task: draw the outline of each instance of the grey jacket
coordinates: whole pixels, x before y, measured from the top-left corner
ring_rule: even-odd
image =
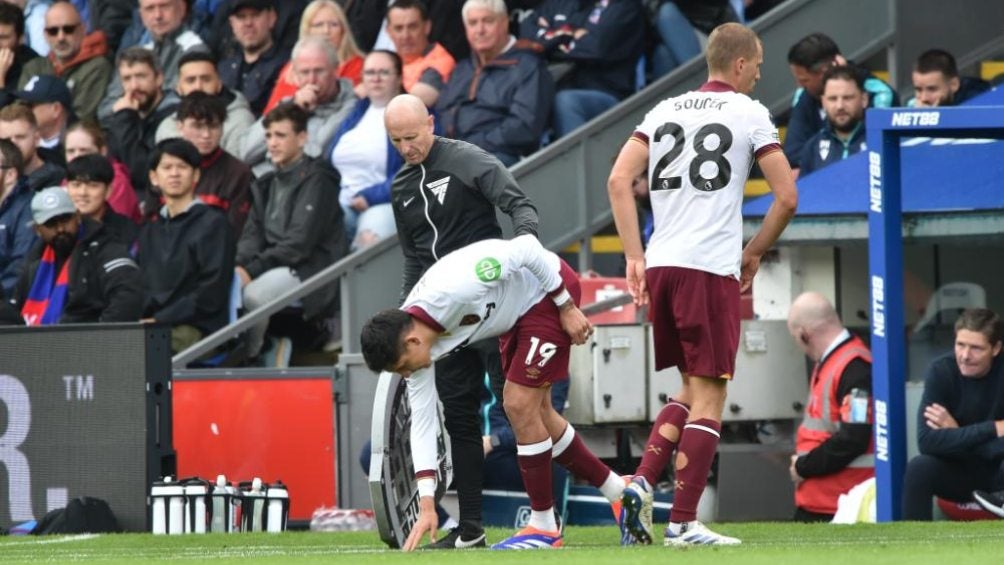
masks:
[[[285,169],[269,173],[252,183],[251,210],[237,247],[236,264],[243,267],[253,279],[274,268],[289,267],[303,281],[344,257],[347,251],[343,212],[338,202],[340,179],[338,172],[328,164],[318,159],[303,157],[300,161]],[[309,320],[334,314],[338,296],[338,284],[330,284],[303,298],[304,317]],[[280,210],[271,209],[276,201],[282,201]],[[273,198],[276,190],[284,192],[281,198]]]
[[[354,108],[356,101],[352,81],[339,78],[339,93],[331,102],[319,106],[312,112],[307,129],[308,136],[304,152],[311,157],[319,157],[334,135],[344,119]],[[247,131],[244,137],[242,150],[235,154],[251,167],[255,176],[259,177],[275,169],[267,156],[265,131],[262,118],[255,122]]]
[[[242,148],[243,142],[243,137],[247,131],[254,123],[255,119],[250,109],[250,105],[244,95],[237,91],[226,89],[220,94],[225,97],[233,97],[227,107],[227,116],[223,126],[223,132],[220,145],[223,150],[233,155],[238,155]],[[165,139],[180,137],[176,116],[172,115],[161,122],[156,132],[155,138],[157,143]]]

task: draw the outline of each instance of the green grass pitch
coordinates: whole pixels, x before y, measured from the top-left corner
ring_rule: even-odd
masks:
[[[735,565],[815,564],[866,565],[935,563],[939,565],[1004,564],[1004,521],[967,523],[946,522],[840,526],[825,524],[756,523],[714,524],[715,530],[742,538],[743,546],[678,549],[656,546],[619,548],[617,531],[612,527],[569,527],[565,534],[565,548],[555,551],[496,552],[479,550],[403,553],[386,548],[373,532],[347,533],[288,532],[281,534],[253,534],[165,536],[138,534],[26,537],[0,538],[0,563],[92,563],[115,564],[189,563],[309,564],[426,563],[434,564],[509,563],[594,563],[682,565],[691,564]],[[497,541],[509,534],[509,530],[490,529],[489,541]]]

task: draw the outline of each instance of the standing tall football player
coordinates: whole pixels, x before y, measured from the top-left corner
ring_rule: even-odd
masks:
[[[741,25],[730,23],[717,27],[710,36],[706,56],[710,78],[700,89],[661,102],[648,115],[624,145],[611,172],[608,188],[616,224],[625,251],[629,291],[639,306],[650,302],[657,370],[677,366],[683,376],[682,389],[657,416],[638,472],[624,493],[621,522],[641,540],[651,540],[651,485],[677,450],[674,504],[664,539],[666,545],[737,544],[741,541],[713,532],[696,520],[696,511],[718,443],[727,384],[733,375],[738,344],[740,292],[750,285],[764,253],[773,245],[795,212],[798,194],[767,109],[748,97],[759,78],[764,51],[756,33]],[[743,248],[741,208],[744,185],[754,158],[759,165],[776,197],[758,232]],[[631,181],[648,171],[655,226],[647,251],[643,251]]]

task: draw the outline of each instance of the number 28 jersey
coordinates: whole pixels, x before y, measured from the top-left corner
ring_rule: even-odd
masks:
[[[712,81],[693,91],[663,101],[653,108],[634,132],[633,137],[647,144],[649,151],[649,187],[654,219],[654,230],[646,252],[646,267],[670,266],[690,268],[725,276],[739,277],[742,245],[742,225],[741,208],[744,187],[754,159],[780,148],[777,131],[765,106],[721,82]]]

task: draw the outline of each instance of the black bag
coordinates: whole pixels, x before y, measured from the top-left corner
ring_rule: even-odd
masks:
[[[31,532],[31,534],[84,533],[114,533],[122,531],[115,517],[108,504],[104,500],[88,497],[80,497],[69,501],[65,508],[53,510],[47,513]]]

